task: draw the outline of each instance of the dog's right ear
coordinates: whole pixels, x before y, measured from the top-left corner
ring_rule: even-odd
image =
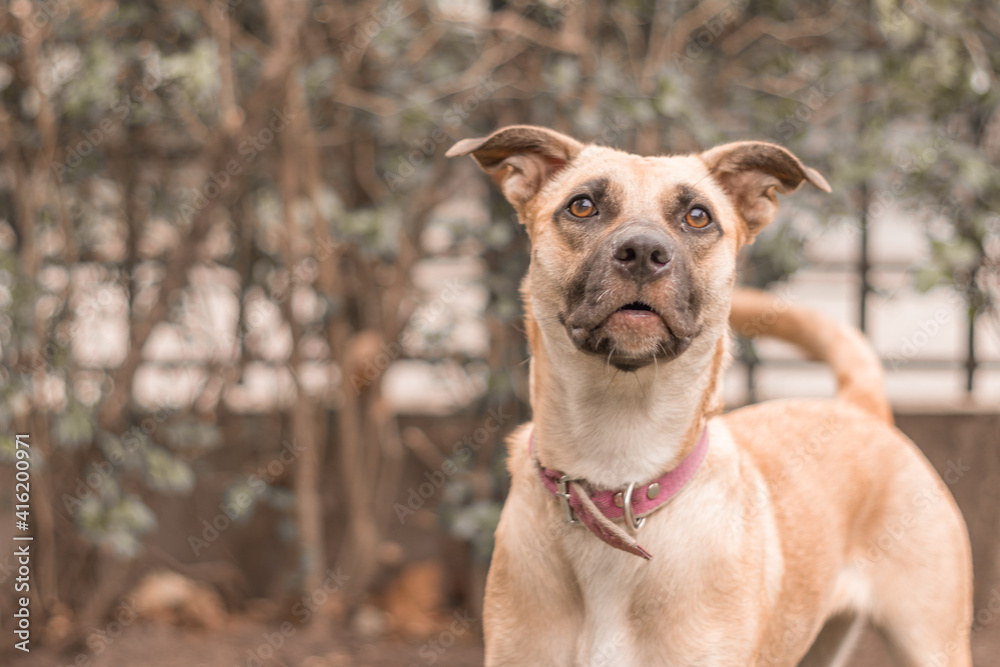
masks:
[[[545,128],[533,126],[510,126],[496,131],[488,137],[461,140],[448,150],[446,156],[451,157],[471,154],[483,170],[487,172],[498,185],[509,202],[519,211],[535,196],[545,182],[561,169],[584,148],[583,144],[565,135]]]
[[[746,224],[749,243],[774,218],[777,208],[776,191],[784,194],[793,192],[805,181],[824,191],[831,192],[830,186],[820,173],[804,164],[787,149],[771,143],[755,141],[742,141],[721,145],[702,153],[700,157],[716,180],[729,195]]]

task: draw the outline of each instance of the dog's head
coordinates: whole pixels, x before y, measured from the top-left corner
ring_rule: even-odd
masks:
[[[532,240],[532,259],[526,284],[533,318],[540,322],[558,322],[577,351],[602,357],[620,370],[636,370],[655,361],[679,357],[704,331],[722,332],[728,317],[737,251],[773,219],[777,205],[775,192],[789,193],[805,180],[826,191],[831,190],[823,177],[780,146],[762,142],[740,142],[723,145],[697,155],[643,157],[596,145],[586,145],[550,129],[512,125],[487,137],[462,140],[448,151],[448,156],[469,155],[493,178],[517,212]]]

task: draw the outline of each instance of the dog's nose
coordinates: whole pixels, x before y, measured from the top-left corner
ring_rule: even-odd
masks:
[[[672,258],[671,239],[663,232],[657,229],[645,227],[620,237],[613,245],[612,252],[614,263],[619,269],[640,283],[653,281],[665,275],[669,270]]]

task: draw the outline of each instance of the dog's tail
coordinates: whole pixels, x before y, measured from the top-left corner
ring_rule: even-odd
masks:
[[[851,403],[887,423],[892,423],[892,414],[883,389],[884,376],[882,366],[872,347],[857,329],[842,325],[813,311],[793,305],[768,293],[748,288],[737,288],[734,294],[730,318],[730,323],[736,333],[747,338],[762,336],[773,337],[790,343],[803,350],[812,359],[823,361],[830,365],[837,378],[839,398]]]

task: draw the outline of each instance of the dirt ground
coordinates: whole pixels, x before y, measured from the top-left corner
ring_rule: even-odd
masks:
[[[446,630],[425,640],[402,640],[364,641],[351,636],[343,628],[310,626],[282,635],[280,624],[266,624],[247,619],[234,618],[222,632],[199,632],[141,622],[126,628],[117,639],[92,643],[100,650],[73,654],[56,655],[44,649],[33,650],[26,658],[8,653],[0,656],[0,663],[6,667],[378,667],[464,667],[483,664],[481,641],[477,629],[458,634]]]
[[[140,622],[126,629],[120,637],[106,644],[97,643],[104,650],[77,654],[56,655],[43,649],[34,651],[28,656],[0,655],[0,663],[6,667],[313,667],[469,667],[483,665],[482,637],[474,631],[452,637],[446,632],[424,640],[364,641],[352,636],[342,628],[323,628],[315,626],[301,629],[290,635],[273,651],[267,650],[271,643],[279,645],[280,625],[236,618],[224,630],[215,632],[195,632],[172,627]],[[848,667],[881,667],[891,663],[874,632],[869,630],[864,633]],[[975,664],[987,667],[997,664],[994,649],[985,645],[977,645]]]

